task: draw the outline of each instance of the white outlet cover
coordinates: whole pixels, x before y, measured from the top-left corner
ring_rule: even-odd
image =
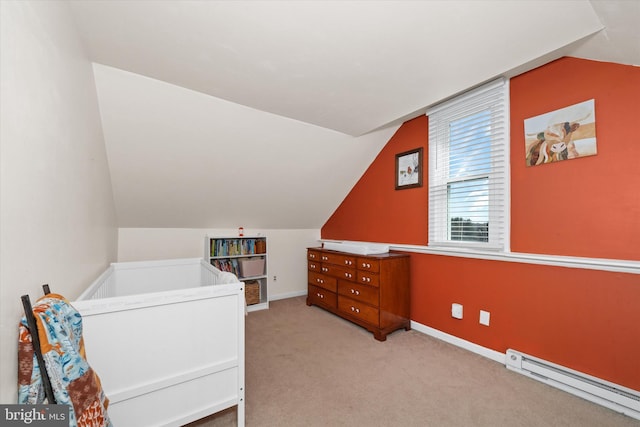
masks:
[[[462,319],[463,317],[463,307],[462,305],[457,303],[453,303],[452,306],[451,310],[451,314],[453,318]]]
[[[484,311],[485,310],[480,310],[480,314],[479,323],[483,325],[489,326],[490,322],[490,312]]]

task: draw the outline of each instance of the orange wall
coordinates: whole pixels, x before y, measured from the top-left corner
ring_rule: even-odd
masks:
[[[428,158],[428,122],[427,117],[422,116],[403,124],[373,162],[363,176],[320,231],[323,238],[349,240],[388,242],[423,245],[427,245],[428,225],[426,219],[428,204],[428,194],[426,185],[415,189],[395,190],[395,154],[422,147],[425,166]],[[423,174],[423,183],[427,182],[427,175]]]
[[[640,139],[633,127],[640,112],[640,68],[569,58],[564,58],[511,79],[511,181],[512,214],[511,247],[514,252],[640,260],[640,163]],[[499,352],[514,348],[640,391],[640,275],[411,253],[412,320]],[[428,118],[420,117],[403,124],[322,229],[321,238],[424,245],[427,241],[428,174],[424,171],[422,188],[394,191],[395,153],[419,147],[424,147],[424,164],[428,163]],[[596,156],[535,167],[526,167],[524,160],[524,119],[593,98],[595,102],[598,152]],[[464,305],[464,320],[452,319],[450,311],[453,301]],[[491,312],[490,327],[479,325],[478,320],[480,309]]]
[[[640,139],[636,125],[640,124],[640,68],[571,58],[564,58],[511,80],[511,101],[512,251],[519,252],[571,255],[589,257],[640,260]],[[564,162],[526,168],[524,160],[524,119],[590,99],[595,99],[597,155]]]

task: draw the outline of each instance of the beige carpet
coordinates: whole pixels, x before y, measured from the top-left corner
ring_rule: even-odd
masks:
[[[516,426],[640,427],[638,421],[507,370],[503,365],[415,331],[398,331],[388,336],[386,342],[377,342],[370,333],[319,308],[306,306],[304,296],[269,303],[271,309],[248,314],[246,328],[246,426],[465,426]],[[232,409],[193,423],[189,427],[236,426],[236,412]]]

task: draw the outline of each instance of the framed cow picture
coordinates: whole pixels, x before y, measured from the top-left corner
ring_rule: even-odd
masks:
[[[535,166],[583,157],[597,155],[595,120],[595,100],[593,99],[524,120],[525,136],[525,153],[527,166]]]

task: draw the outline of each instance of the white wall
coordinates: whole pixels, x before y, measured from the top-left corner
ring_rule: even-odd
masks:
[[[320,229],[295,229],[281,230],[245,228],[245,236],[255,236],[259,235],[267,237],[267,266],[269,281],[269,299],[272,300],[305,294],[307,289],[307,271],[306,248],[319,245]],[[118,257],[119,262],[177,258],[204,257],[206,235],[232,237],[237,235],[237,229],[167,229],[145,228],[121,228],[119,232]]]
[[[399,126],[388,127],[357,138],[240,105],[140,75],[95,63],[94,70],[118,216],[119,226],[129,228],[232,228],[240,225],[271,229],[303,229],[320,228],[357,182]]]
[[[66,2],[20,1],[1,1],[0,6],[1,24],[0,75],[1,89],[0,169],[0,403],[15,403],[17,375],[17,326],[22,313],[20,295],[29,294],[33,301],[42,294],[41,284],[49,283],[54,291],[73,300],[117,255],[117,229],[111,184],[101,126],[92,67],[77,36]]]

